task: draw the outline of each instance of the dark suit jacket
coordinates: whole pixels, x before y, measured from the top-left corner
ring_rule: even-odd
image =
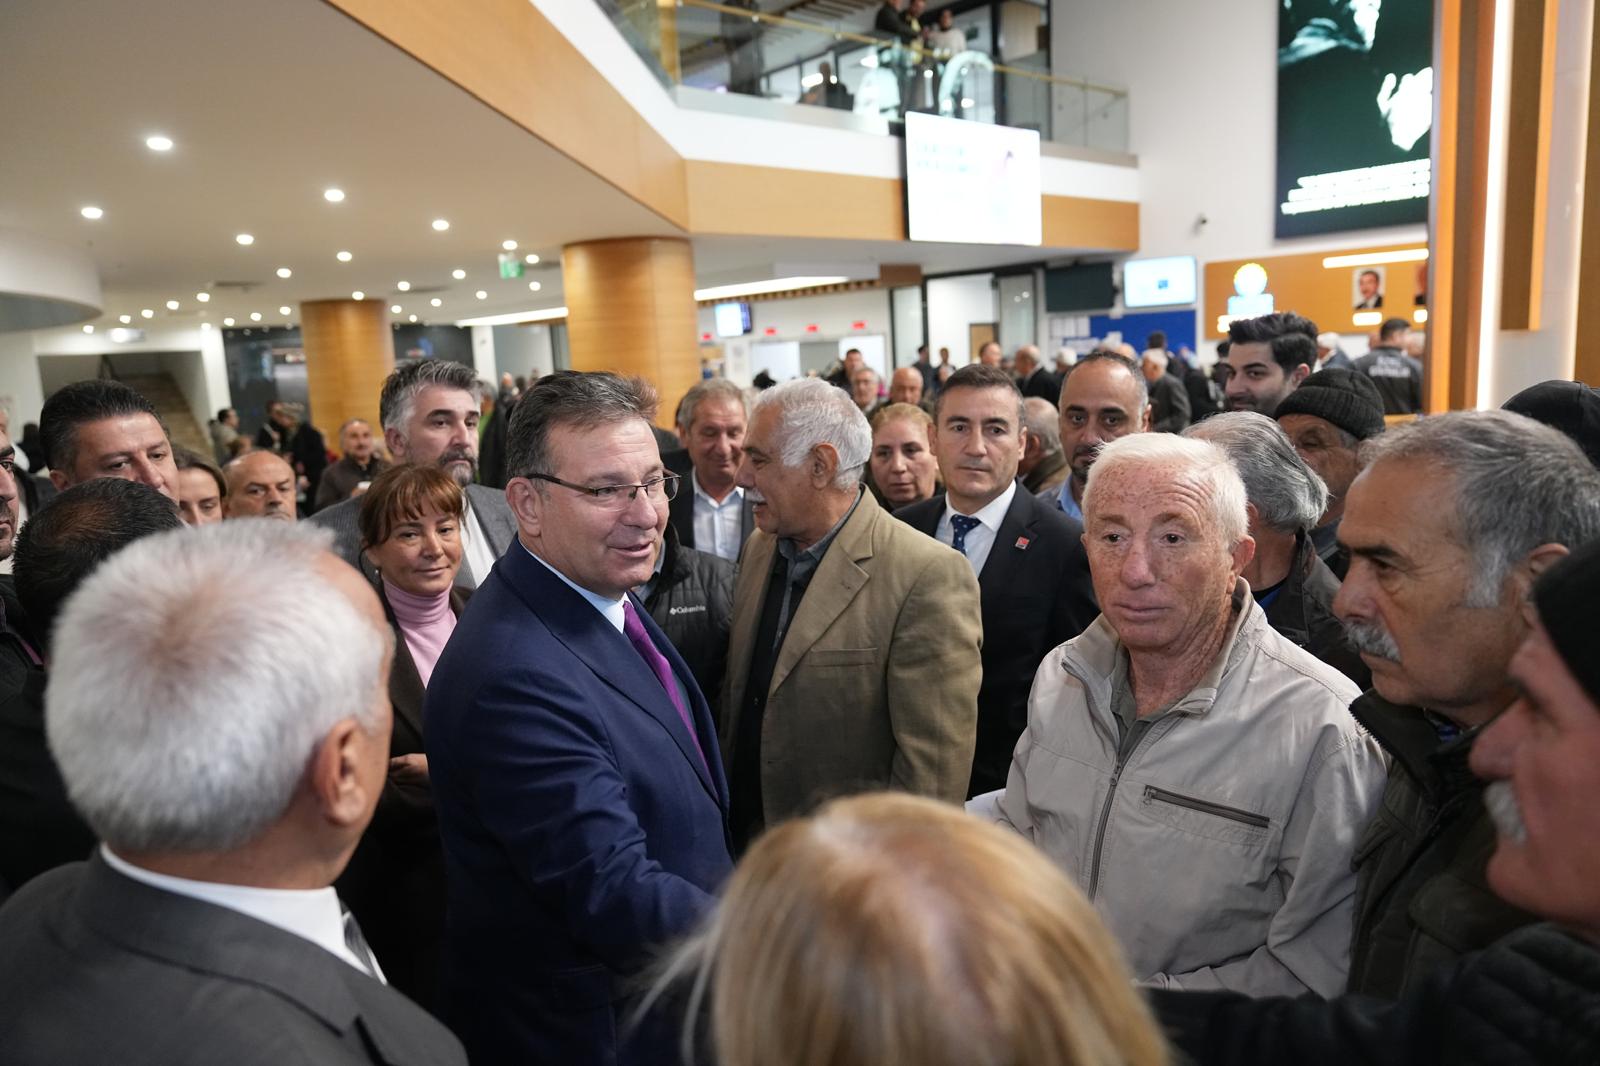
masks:
[[[977,743],[968,797],[1004,787],[1016,743],[1027,723],[1028,699],[1036,669],[1051,650],[1077,635],[1100,614],[1093,591],[1081,524],[1018,486],[979,578],[983,632],[983,675],[978,701]],[[896,511],[896,516],[932,538],[945,508],[944,494]]]
[[[695,549],[693,512],[694,500],[694,491],[691,479],[692,463],[686,448],[662,454],[663,464],[668,470],[681,476],[678,493],[669,505],[669,523],[678,534],[679,542],[683,547]],[[741,546],[748,540],[755,527],[752,501],[746,495],[742,507],[740,540]]]
[[[10,1066],[111,1063],[121,1066],[278,1066],[289,1063],[346,1064],[463,1064],[467,1061],[457,1040],[416,1005],[315,944],[238,912],[155,888],[120,875],[98,858],[56,869],[34,880],[0,911],[0,1059]]]
[[[445,852],[449,913],[446,939],[444,1017],[468,1048],[475,1066],[503,1063],[676,1063],[676,1040],[649,1028],[634,1040],[624,1033],[633,981],[651,950],[691,930],[713,905],[713,894],[730,870],[726,786],[709,708],[686,664],[635,599],[634,608],[688,696],[696,737],[692,739],[656,677],[622,634],[546,565],[514,543],[472,599],[433,674],[426,703],[425,732],[433,791]]]
[[[487,535],[492,555],[499,557],[516,538],[517,526],[503,491],[475,484],[465,487],[472,514]],[[359,569],[370,579],[376,579],[376,571],[362,556],[358,521],[361,498],[348,499],[317,512],[308,521],[333,531],[335,542],[332,551]],[[456,583],[471,586],[470,571],[464,561]]]
[[[18,691],[0,699],[0,902],[30,879],[54,867],[88,858],[96,838],[69,800],[57,765],[46,743],[44,716],[44,695],[47,677],[43,670],[29,670]]]
[[[373,819],[335,887],[357,919],[390,984],[424,1007],[434,1011],[438,997],[446,905],[444,864],[431,788],[426,785],[401,784],[392,778],[386,784]],[[393,711],[390,757],[425,752],[423,718],[425,687],[380,582],[376,587],[396,641],[388,688]],[[451,593],[451,608],[459,618],[473,590],[457,586]]]
[[[1025,379],[1019,380],[1019,387],[1024,397],[1035,397],[1045,399],[1053,405],[1059,404],[1062,382],[1058,376],[1043,367],[1039,367]]]

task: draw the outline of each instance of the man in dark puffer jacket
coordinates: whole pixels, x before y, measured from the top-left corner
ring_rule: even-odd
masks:
[[[736,565],[716,555],[683,547],[673,526],[667,525],[657,572],[648,585],[638,590],[650,614],[686,662],[708,700],[712,714],[720,723],[719,700],[726,665]]]
[[[1310,1066],[1356,1063],[1401,1066],[1593,1066],[1600,1061],[1600,849],[1591,845],[1600,837],[1600,658],[1594,655],[1593,605],[1600,596],[1600,541],[1582,548],[1546,573],[1533,594],[1540,619],[1510,665],[1522,696],[1481,733],[1471,755],[1472,770],[1490,781],[1484,798],[1500,837],[1487,869],[1489,885],[1507,901],[1550,921],[1522,929],[1411,986],[1396,1003],[1366,996],[1254,1000],[1231,994],[1155,992],[1154,1003],[1174,1042],[1201,1066],[1287,1062]]]

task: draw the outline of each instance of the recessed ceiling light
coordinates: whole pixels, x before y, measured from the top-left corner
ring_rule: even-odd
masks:
[[[418,320],[418,316],[415,314],[410,314],[408,317],[408,321],[415,324]]]
[[[248,246],[253,244],[255,238],[250,233],[241,233],[235,236],[236,242],[242,246]]]
[[[450,223],[446,220],[441,218],[433,220],[432,227],[435,231],[443,232],[450,228]]]
[[[480,300],[487,299],[488,294],[485,290],[479,290],[475,293],[475,297]]]
[[[285,305],[278,307],[279,314],[286,316],[292,314],[291,306]]]
[[[518,242],[514,240],[508,239],[502,242],[502,248],[506,251],[515,251],[518,247]]]
[[[288,279],[292,277],[292,270],[287,267],[281,267],[276,269],[276,275],[281,279]]]
[[[92,324],[87,324],[82,327],[83,332],[86,334],[93,334],[95,331],[95,326]]]
[[[466,277],[466,273],[464,269],[458,268],[452,271],[452,277],[456,280],[464,280]]]
[[[252,312],[249,317],[254,322],[260,322],[264,316],[259,312]]]
[[[140,313],[142,318],[148,319],[152,319],[155,313],[153,309],[142,309]]]
[[[340,188],[327,188],[323,194],[325,200],[331,203],[338,203],[344,201],[345,197],[345,193]]]
[[[365,291],[357,290],[352,292],[351,298],[356,301],[361,301],[365,299]]]
[[[436,297],[432,298],[430,302],[433,307],[438,307],[442,306],[442,299]]]
[[[232,317],[225,317],[223,321],[225,327],[231,327],[235,325],[235,319]]]
[[[397,289],[402,292],[408,292],[411,288],[411,284],[407,280],[402,280],[397,283]]]
[[[353,258],[352,252],[341,250],[336,255],[336,259],[341,262],[350,262]]]
[[[145,143],[150,150],[158,152],[165,152],[171,150],[175,144],[169,137],[162,135],[153,135],[146,138]]]
[[[124,324],[131,324],[131,315],[124,314],[119,316],[119,321]]]
[[[213,327],[210,322],[202,322],[199,328],[203,331],[211,331]]]
[[[204,303],[209,302],[211,297],[209,292],[202,291],[196,293],[195,298],[198,302]]]
[[[391,312],[395,314],[400,314],[403,310],[402,306],[398,304],[395,304],[390,307]]]
[[[165,303],[166,308],[170,311],[175,311],[179,309],[180,305],[179,301],[175,300],[170,300]]]
[[[531,253],[525,256],[525,263],[529,265],[537,265],[540,261],[540,257],[536,254],[531,254]]]
[[[80,209],[80,213],[83,218],[90,220],[98,220],[102,218],[104,213],[100,207],[96,206],[85,206]]]
[[[530,281],[528,285],[529,291],[537,292],[541,290],[542,284],[538,281]]]

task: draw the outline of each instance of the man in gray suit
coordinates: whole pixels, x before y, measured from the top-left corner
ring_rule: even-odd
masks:
[[[380,417],[386,446],[396,463],[436,464],[465,488],[466,514],[460,529],[463,557],[456,584],[476,588],[516,536],[516,525],[502,490],[475,484],[478,459],[479,383],[471,367],[446,360],[425,359],[398,366],[385,381],[380,398]],[[308,521],[334,531],[334,551],[358,569],[362,568],[358,517],[361,500],[358,496],[317,511]]]
[[[330,884],[346,864],[372,814],[387,774],[391,716],[386,685],[393,643],[378,600],[359,575],[326,551],[328,536],[308,527],[256,520],[176,530],[141,539],[98,567],[69,602],[54,632],[46,712],[47,736],[71,800],[103,843],[87,862],[62,866],[29,882],[0,909],[0,1057],[13,1066],[109,1062],[171,1066],[283,1064],[465,1064],[462,1047],[440,1024],[391,988]]]

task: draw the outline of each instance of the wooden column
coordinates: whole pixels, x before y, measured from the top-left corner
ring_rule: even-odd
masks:
[[[649,379],[661,395],[656,424],[670,429],[679,399],[700,377],[700,361],[697,343],[692,250],[688,240],[673,238],[626,238],[576,243],[563,248],[562,265],[571,365],[574,370],[612,372]]]
[[[1552,112],[1554,96],[1558,0],[1519,0],[1512,8],[1513,27],[1511,65],[1508,81],[1509,109],[1501,279],[1501,330],[1540,330]]]
[[[368,420],[380,437],[379,401],[382,384],[395,365],[392,331],[384,302],[376,299],[360,300],[341,299],[306,301],[300,307],[310,403],[310,419],[331,445],[337,441],[339,427],[351,417]]]
[[[1595,57],[1600,55],[1600,17],[1593,24],[1590,46],[1591,67],[1587,103],[1585,169],[1580,247],[1576,328],[1573,340],[1575,356],[1575,379],[1592,385],[1600,382],[1600,347],[1594,343],[1595,330],[1600,324],[1600,79],[1593,67]]]

